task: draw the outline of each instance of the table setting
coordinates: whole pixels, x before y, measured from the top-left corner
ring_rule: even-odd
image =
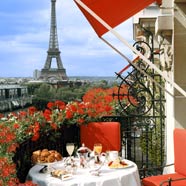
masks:
[[[27,180],[31,180],[36,183],[40,186],[98,186],[140,186],[140,181],[137,167],[135,163],[119,156],[119,151],[112,151],[102,152],[102,144],[95,144],[92,150],[86,147],[84,144],[73,153],[75,149],[75,145],[71,143],[67,143],[66,147],[69,157],[62,157],[58,160],[50,163],[51,162],[41,163],[42,162],[35,163],[28,173]]]

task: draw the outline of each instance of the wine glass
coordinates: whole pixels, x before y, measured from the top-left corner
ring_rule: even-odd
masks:
[[[102,144],[100,143],[95,143],[93,149],[95,156],[95,162],[96,164],[100,164],[101,162],[100,157],[102,150]]]
[[[100,155],[102,151],[102,144],[100,143],[95,143],[94,146],[93,150],[96,155]]]
[[[75,146],[74,143],[67,143],[66,145],[66,149],[70,157],[71,157],[74,151]]]

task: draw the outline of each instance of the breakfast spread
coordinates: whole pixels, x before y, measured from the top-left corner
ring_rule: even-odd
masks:
[[[51,163],[53,162],[62,160],[63,158],[61,154],[55,150],[52,150],[45,149],[41,150],[37,150],[33,152],[31,157],[32,163],[36,164],[37,163]]]

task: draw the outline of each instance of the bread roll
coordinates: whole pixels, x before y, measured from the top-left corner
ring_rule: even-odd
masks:
[[[56,160],[58,161],[62,160],[62,155],[60,153],[56,152],[55,155]]]
[[[46,157],[50,155],[49,151],[47,150],[42,150],[41,152],[41,156]]]
[[[56,151],[54,150],[49,150],[50,155],[51,154],[56,153]]]
[[[38,159],[38,163],[45,163],[46,162],[46,158],[43,156],[39,156]]]
[[[35,155],[39,156],[41,154],[41,150],[37,150],[33,152],[33,155]]]

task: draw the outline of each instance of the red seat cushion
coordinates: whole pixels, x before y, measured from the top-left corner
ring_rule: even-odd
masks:
[[[160,175],[156,176],[147,177],[142,180],[143,186],[160,186],[160,184],[161,182],[169,179],[170,178],[174,179],[183,178],[185,177],[186,178],[185,176],[177,173],[173,173],[173,174]],[[171,182],[171,186],[186,186],[186,180],[183,180],[179,181]],[[166,186],[168,185],[167,182],[162,185],[162,186]]]
[[[186,176],[186,157],[185,159],[186,153],[186,131],[185,129],[177,128],[174,131],[174,148],[175,162],[174,160],[175,168],[175,172],[176,172],[185,176]]]
[[[111,150],[115,150],[120,151],[121,147],[121,140],[120,127],[120,123],[118,122],[92,122],[87,125],[84,125],[80,126],[80,135],[81,143],[84,143],[86,147],[90,148],[92,151],[94,143],[101,143],[103,147],[102,151],[105,152]]]
[[[148,177],[143,179],[142,182],[144,186],[159,186],[162,181],[164,180],[168,180],[168,178],[176,179],[181,178],[186,178],[186,163],[185,159],[186,149],[186,131],[185,129],[181,129],[177,128],[175,129],[174,130],[174,159],[175,159],[174,163],[175,167],[175,171],[176,173],[164,175]],[[179,181],[171,182],[171,186],[186,186],[186,180],[183,180]],[[167,185],[165,186],[169,185],[166,183],[162,186]]]

